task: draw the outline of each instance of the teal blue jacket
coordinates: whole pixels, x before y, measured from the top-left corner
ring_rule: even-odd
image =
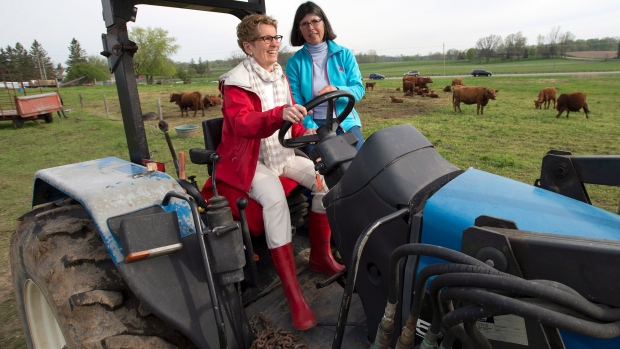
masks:
[[[349,92],[354,96],[355,102],[360,101],[365,93],[365,89],[362,82],[362,76],[354,55],[350,50],[337,44],[333,41],[327,41],[328,49],[327,68],[329,84],[336,87],[340,90],[345,90]],[[312,99],[313,68],[312,58],[304,43],[304,46],[288,59],[286,66],[286,74],[289,80],[291,91],[295,101],[299,104],[304,104]],[[361,127],[361,121],[357,112],[354,108],[351,113],[344,121],[341,126],[346,131],[355,126]],[[317,125],[312,118],[312,114],[310,114],[303,120],[303,125],[308,129],[317,128]],[[347,102],[346,98],[339,98],[334,105],[338,114],[345,108]]]

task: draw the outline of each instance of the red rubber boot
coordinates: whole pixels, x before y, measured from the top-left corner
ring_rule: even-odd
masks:
[[[330,244],[331,232],[326,214],[321,214],[310,211],[309,228],[309,235],[311,248],[309,260],[310,268],[313,271],[330,275],[334,275],[344,268],[344,266],[338,263],[333,257]]]
[[[280,278],[285,297],[288,299],[293,326],[298,330],[306,330],[316,326],[316,318],[314,313],[311,308],[307,305],[306,301],[302,293],[300,285],[297,279],[295,263],[292,246],[292,242],[287,244],[270,250],[276,270]]]

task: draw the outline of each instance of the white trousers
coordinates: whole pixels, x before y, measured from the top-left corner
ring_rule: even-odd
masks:
[[[277,175],[267,168],[263,162],[259,161],[248,195],[263,207],[263,216],[265,227],[265,232],[267,244],[269,249],[280,247],[292,241],[290,214],[286,197],[281,183]],[[299,156],[295,156],[294,162],[290,165],[285,167],[281,176],[289,178],[293,180],[307,188],[312,190],[313,196],[311,207],[312,211],[318,213],[326,213],[322,203],[322,198],[328,190],[322,176],[320,176],[323,186],[321,191],[316,190],[316,180],[313,162],[309,159]]]

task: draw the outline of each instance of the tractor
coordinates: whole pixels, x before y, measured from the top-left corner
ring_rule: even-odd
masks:
[[[204,198],[196,183],[185,179],[178,167],[176,179],[164,172],[149,156],[132,59],[138,48],[128,37],[127,23],[137,19],[136,3],[226,13],[241,18],[252,13],[265,13],[264,1],[200,0],[101,0],[107,33],[101,36],[110,71],[115,75],[129,152],[129,161],[112,157],[38,170],[33,181],[32,210],[21,217],[11,241],[11,265],[17,302],[29,348],[315,348],[419,348],[568,349],[620,347],[620,282],[612,276],[620,269],[620,215],[592,206],[584,183],[620,186],[620,156],[580,156],[554,149],[543,157],[540,179],[533,186],[473,168],[461,170],[444,159],[420,132],[410,125],[391,126],[371,134],[359,151],[355,150],[356,138],[350,134],[336,135],[333,128],[345,118],[355,102],[346,91],[333,91],[305,104],[308,109],[340,98],[348,100],[348,108],[319,128],[316,135],[283,139],[291,123],[285,123],[278,135],[283,146],[295,148],[312,142],[316,145],[310,156],[330,189],[323,200],[336,247],[346,268],[327,280],[304,268],[303,204],[298,213],[295,238],[300,284],[317,315],[318,325],[308,331],[292,331],[287,306],[267,256],[261,256],[260,240],[249,235],[246,199],[231,202],[218,194],[214,165],[220,159],[214,147],[218,133],[216,126],[204,124],[205,148],[189,150],[191,162],[210,168],[213,194]],[[290,198],[290,205],[299,204],[299,198]],[[167,125],[160,122],[160,128],[167,135]]]

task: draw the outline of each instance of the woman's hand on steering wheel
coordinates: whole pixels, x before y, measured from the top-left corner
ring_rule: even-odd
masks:
[[[295,124],[302,121],[308,113],[307,114],[306,108],[302,105],[297,104],[285,107],[283,110],[283,114],[282,116],[283,120]]]
[[[335,125],[342,123],[352,110],[355,102],[354,97],[350,92],[343,90],[336,90],[318,96],[302,106],[298,105],[292,106],[294,107],[301,106],[306,112],[304,116],[310,113],[313,108],[323,103],[328,102],[328,107],[326,123],[325,127],[330,130],[333,130]],[[284,140],[284,137],[295,121],[285,119],[285,121],[280,130],[278,135],[278,139],[281,145],[288,148],[297,148],[312,143],[317,143],[321,141],[321,136],[316,133]],[[332,102],[341,97],[345,97],[348,99],[347,104],[340,114],[338,115],[336,120],[333,120],[331,116],[333,113],[334,103]],[[285,118],[284,113],[282,118]],[[292,107],[287,107],[287,109]]]

